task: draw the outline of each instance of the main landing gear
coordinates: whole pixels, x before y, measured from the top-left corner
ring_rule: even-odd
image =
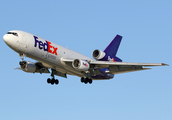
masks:
[[[82,76],[81,81],[81,82],[87,84],[87,83],[92,84],[92,79],[87,78],[83,78]]]
[[[54,82],[57,86],[58,83],[59,85],[59,83],[58,79],[51,78],[53,79],[48,78],[47,81],[47,83],[51,83],[51,85],[54,85]]]
[[[59,84],[59,80],[57,79],[55,79],[54,74],[56,71],[57,70],[52,69],[52,74],[51,72],[52,79],[50,78],[47,79],[47,81],[48,84],[51,83],[51,85],[57,84],[55,85]]]

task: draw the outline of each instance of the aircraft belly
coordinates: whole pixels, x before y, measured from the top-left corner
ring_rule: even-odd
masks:
[[[60,57],[58,57],[54,60],[50,59],[51,58],[47,59],[39,52],[39,54],[37,54],[33,55],[33,53],[31,54],[27,54],[26,56],[42,63],[45,67],[57,70],[58,71],[65,74],[73,75],[81,77],[84,75],[79,71],[78,71],[72,67],[67,65],[61,64],[61,60]]]

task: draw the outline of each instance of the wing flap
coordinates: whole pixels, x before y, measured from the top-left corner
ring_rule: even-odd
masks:
[[[117,74],[129,72],[133,72],[143,70],[147,70],[152,68],[144,68],[141,66],[110,66],[109,68],[109,72],[107,73],[112,74]]]
[[[49,73],[51,72],[47,69],[49,68],[47,68],[40,62],[36,62],[35,64],[37,68],[38,69],[34,72],[39,73]]]
[[[148,70],[152,68],[142,68],[144,69],[133,70],[129,70],[125,71],[113,72],[112,70],[111,74],[119,74],[123,73],[132,72],[144,70]]]
[[[40,68],[42,69],[38,69],[34,72],[39,73],[49,73],[51,72],[47,69],[49,68]]]
[[[108,74],[117,74],[131,72],[150,69],[152,68],[143,68],[144,65],[145,67],[152,66],[166,66],[169,64],[159,63],[138,63],[122,62],[115,62],[99,61],[93,61],[89,63],[91,64],[91,65],[95,67],[102,68],[109,68],[109,71],[105,72]]]
[[[58,72],[60,71],[55,71],[55,75],[62,77],[67,78],[66,74],[64,73]]]
[[[137,63],[123,62],[115,62],[101,61],[94,61],[90,62],[91,65],[95,65],[97,67],[104,67],[102,68],[108,67],[112,65],[119,66],[168,66],[168,64],[160,63]]]

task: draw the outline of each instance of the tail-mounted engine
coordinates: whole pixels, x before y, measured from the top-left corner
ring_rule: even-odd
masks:
[[[73,67],[78,70],[83,71],[88,71],[88,70],[90,67],[89,63],[86,61],[79,59],[75,59],[72,64]]]
[[[20,63],[19,61],[20,67],[21,69],[26,72],[32,73],[36,72],[36,65],[34,63],[27,61],[21,61]]]
[[[117,62],[121,62],[123,61],[119,58],[113,55],[110,55],[100,50],[97,49],[93,51],[92,55],[94,59],[101,61],[108,61]]]
[[[100,50],[97,49],[93,51],[92,55],[94,59],[102,61],[108,61],[108,55],[104,52]],[[110,57],[110,56],[109,55],[109,57]]]

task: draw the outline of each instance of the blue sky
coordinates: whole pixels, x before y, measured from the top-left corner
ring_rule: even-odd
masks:
[[[103,81],[93,81],[93,84],[87,85],[81,83],[80,78],[73,76],[68,76],[68,79],[57,77],[60,81],[59,86],[46,84],[46,79],[51,75],[47,74],[31,74],[13,69],[19,66],[20,57],[5,44],[2,38],[5,33],[10,30],[21,30],[29,32],[66,47],[79,52],[92,58],[92,51],[96,49],[104,50],[117,33],[123,36],[123,38],[117,56],[126,62],[148,62],[159,63],[163,62],[172,65],[171,46],[172,42],[171,38],[172,24],[172,1],[168,0],[142,0],[138,1],[134,0],[108,0],[104,1],[100,0],[89,0],[85,1],[77,0],[70,1],[68,0],[58,1],[48,0],[50,1],[31,0],[27,1],[19,0],[14,1],[10,0],[6,1],[1,1],[0,13],[1,17],[0,27],[1,45],[1,59],[0,102],[0,120],[54,120],[58,119],[63,120],[106,120],[110,120],[114,119],[123,120],[172,120],[172,87],[171,66],[165,67],[154,67],[150,70],[116,75],[113,80]],[[25,60],[31,60],[27,58]]]

